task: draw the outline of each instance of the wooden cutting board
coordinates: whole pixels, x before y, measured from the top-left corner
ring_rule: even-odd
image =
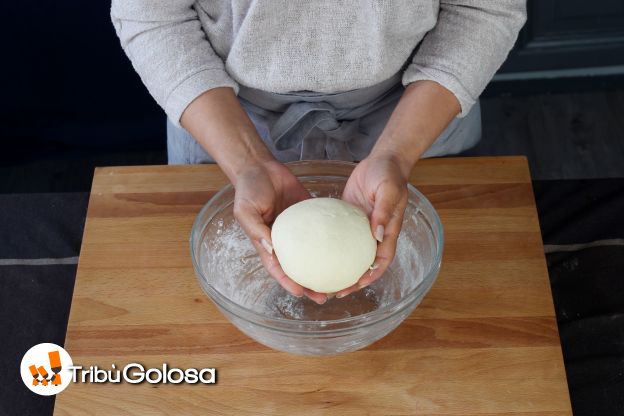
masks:
[[[161,369],[163,361],[178,368],[217,367],[219,381],[214,385],[88,384],[74,383],[56,398],[56,415],[182,415],[191,414],[274,415],[315,414],[360,415],[457,415],[554,416],[571,415],[568,390],[534,199],[526,159],[518,157],[490,158],[455,158],[422,160],[413,171],[411,181],[433,202],[444,224],[446,243],[442,268],[436,284],[413,314],[389,336],[360,351],[332,357],[304,357],[273,351],[247,338],[225,319],[198,286],[189,257],[189,233],[195,216],[206,201],[227,182],[217,166],[162,166],[98,168],[95,173],[84,234],[65,346],[76,364],[110,369],[114,362],[118,368],[133,362]]]

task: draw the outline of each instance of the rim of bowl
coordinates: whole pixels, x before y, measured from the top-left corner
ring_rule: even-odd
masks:
[[[431,286],[440,269],[444,245],[444,231],[439,215],[429,200],[416,188],[408,182],[407,187],[409,192],[417,195],[425,206],[433,213],[431,226],[439,231],[439,236],[436,246],[436,252],[430,269],[424,276],[422,281],[408,292],[404,297],[393,303],[366,313],[350,317],[333,320],[299,320],[267,316],[236,303],[223,294],[213,286],[200,269],[193,245],[194,240],[201,227],[199,223],[201,216],[224,194],[232,190],[233,186],[229,183],[221,189],[205,204],[197,215],[193,223],[189,243],[193,267],[197,276],[202,278],[206,285],[200,283],[201,287],[218,306],[240,318],[249,321],[246,316],[253,316],[253,323],[274,330],[292,333],[297,332],[305,334],[336,332],[367,326],[395,315],[407,307],[420,294],[422,289],[428,289],[425,284],[431,281]],[[359,324],[345,328],[312,330],[308,331],[288,330],[280,327],[270,326],[264,322],[291,325],[312,325],[320,327],[324,327],[330,324],[341,324],[360,321]],[[321,176],[317,175],[301,175],[297,178],[310,178],[314,177],[327,178],[334,177],[344,179],[344,176],[336,175]],[[320,161],[336,165],[356,166],[356,163],[341,161]],[[302,165],[315,163],[319,161],[294,161],[285,165]],[[207,225],[216,213],[206,220]],[[386,316],[387,311],[391,311],[390,315]]]

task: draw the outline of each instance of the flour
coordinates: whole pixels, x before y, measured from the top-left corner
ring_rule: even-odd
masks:
[[[411,203],[406,208],[402,231],[398,240],[395,259],[382,278],[370,286],[341,299],[332,298],[323,305],[318,305],[306,298],[298,298],[289,294],[266,272],[254,247],[232,215],[231,208],[224,210],[221,217],[212,219],[202,234],[203,238],[199,255],[199,263],[203,273],[209,280],[209,284],[223,295],[236,303],[265,316],[298,320],[331,320],[347,318],[372,311],[395,302],[422,282],[426,271],[430,268],[433,250],[431,232],[428,220],[415,204]]]

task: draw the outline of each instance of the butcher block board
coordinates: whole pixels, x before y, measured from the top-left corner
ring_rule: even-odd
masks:
[[[412,173],[411,182],[428,197],[440,214],[445,231],[445,251],[439,278],[420,306],[391,334],[361,351],[328,357],[299,356],[273,351],[247,337],[230,324],[204,294],[195,278],[189,253],[189,235],[194,218],[206,201],[228,181],[216,165],[116,167],[98,168],[94,176],[65,345],[75,364],[110,369],[138,361],[147,368],[162,368],[163,361],[177,368],[217,368],[217,384],[72,384],[56,398],[55,415],[415,415],[432,416],[455,415],[556,416],[571,415],[569,395],[530,176],[526,160],[521,157],[487,157],[420,160]]]

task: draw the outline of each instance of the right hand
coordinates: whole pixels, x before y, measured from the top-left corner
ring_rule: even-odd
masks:
[[[322,304],[327,300],[327,295],[307,289],[296,283],[285,274],[273,252],[271,237],[271,230],[268,225],[273,222],[276,216],[291,205],[311,197],[309,193],[287,167],[275,160],[250,165],[236,175],[235,185],[234,216],[252,242],[260,256],[262,263],[271,276],[275,278],[282,287],[290,293],[299,297],[305,295],[317,303]]]
[[[215,160],[233,184],[235,189],[234,214],[237,220],[255,247],[266,270],[289,292],[296,296],[307,296],[317,303],[325,303],[328,295],[315,292],[304,288],[286,276],[277,259],[272,253],[271,232],[269,225],[278,214],[291,205],[302,200],[310,198],[309,194],[292,173],[282,164],[275,159],[258,134],[254,125],[241,105],[233,89],[225,87],[212,89],[204,93],[191,102],[182,114],[180,122]]]

